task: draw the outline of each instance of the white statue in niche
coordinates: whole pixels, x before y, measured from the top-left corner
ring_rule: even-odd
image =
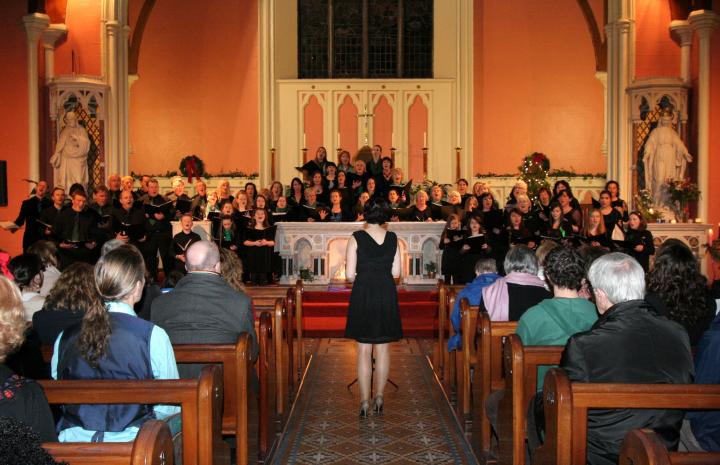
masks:
[[[86,129],[78,123],[77,116],[74,111],[68,111],[64,118],[66,124],[59,136],[54,153],[49,161],[53,168],[54,180],[54,185],[68,188],[77,182],[86,188],[89,180],[87,158],[90,146],[90,141]]]
[[[663,191],[662,186],[668,179],[681,180],[686,176],[687,163],[692,162],[693,158],[689,153],[685,145],[677,133],[672,127],[672,115],[663,115],[660,119],[657,126],[649,135],[645,147],[644,161],[645,171],[645,186],[652,194],[658,205],[667,204],[666,195]]]

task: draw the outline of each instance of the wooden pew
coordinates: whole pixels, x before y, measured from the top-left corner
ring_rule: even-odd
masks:
[[[296,302],[295,291],[295,287],[290,287],[287,292],[284,304],[286,312],[286,325],[285,329],[287,349],[288,350],[287,367],[288,398],[291,403],[295,393],[295,365],[296,367],[294,352],[294,329]]]
[[[438,290],[438,339],[437,366],[436,371],[437,375],[441,381],[445,379],[445,368],[449,362],[449,354],[446,345],[446,332],[448,331],[447,327],[453,325],[449,325],[449,315],[447,305],[447,296],[448,292],[443,280],[438,280],[437,284]]]
[[[622,445],[618,461],[619,465],[715,465],[720,463],[720,453],[710,452],[669,452],[663,443],[653,430],[647,429],[634,429],[627,434]]]
[[[457,369],[457,363],[459,359],[457,356],[457,351],[448,352],[447,347],[444,347],[445,364],[443,372],[443,380],[449,392],[449,399],[455,407],[457,403],[457,389],[458,383],[457,378],[457,374],[460,370]],[[448,339],[454,336],[456,333],[451,321],[451,315],[456,301],[457,293],[454,289],[449,289],[445,295],[446,318],[448,329]]]
[[[500,439],[498,451],[499,462],[503,464],[525,465],[525,440],[527,432],[527,413],[529,404],[537,389],[537,370],[540,365],[558,365],[565,346],[523,346],[521,339],[517,334],[510,334],[505,340],[503,347],[503,358],[505,378],[505,394],[499,405],[498,414],[498,435]]]
[[[590,409],[636,408],[673,409],[687,410],[700,409],[720,409],[720,385],[668,384],[625,384],[593,383],[571,383],[566,373],[561,369],[556,368],[550,370],[545,378],[544,389],[545,431],[545,443],[534,452],[533,465],[580,465],[586,463],[587,434],[587,416]]]
[[[305,355],[303,335],[303,326],[302,297],[304,290],[302,280],[298,279],[294,288],[294,304],[295,302],[294,314],[296,322],[297,354],[295,363],[297,371],[297,379],[298,383],[302,379],[305,366]]]
[[[148,420],[141,427],[136,438],[133,442],[121,443],[43,443],[42,447],[46,450],[59,462],[66,462],[70,465],[174,465],[173,443],[168,425],[161,420]]]
[[[224,391],[224,400],[222,414],[222,434],[236,436],[236,456],[238,465],[247,465],[248,458],[248,371],[252,365],[251,357],[252,353],[250,334],[244,333],[239,336],[236,344],[179,344],[173,345],[173,349],[177,363],[197,363],[218,364],[222,366],[222,371]]]
[[[229,464],[229,456],[220,457],[215,453],[216,447],[221,441],[221,418],[219,414],[223,395],[220,367],[206,366],[202,371],[198,379],[188,380],[45,380],[39,381],[50,404],[179,404],[182,410],[183,465],[216,465]],[[77,450],[89,448],[86,443],[72,443]]]

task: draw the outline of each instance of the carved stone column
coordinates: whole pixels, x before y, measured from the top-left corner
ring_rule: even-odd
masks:
[[[45,79],[46,83],[51,82],[54,77],[54,48],[58,40],[67,34],[67,26],[64,24],[51,24],[42,34],[42,44],[44,49],[45,63]]]
[[[709,111],[710,45],[710,39],[712,32],[720,26],[720,19],[717,14],[709,10],[692,11],[688,19],[692,28],[698,35],[699,42],[698,53],[699,57],[698,86],[698,151],[697,155],[698,171],[698,186],[702,194],[698,207],[698,216],[703,219],[707,219],[709,183]]]
[[[671,36],[676,43],[681,47],[681,55],[680,74],[684,83],[690,83],[690,53],[693,31],[688,21],[679,20],[675,20],[670,23],[670,28]]]
[[[39,13],[34,13],[23,17],[23,21],[27,37],[27,55],[28,59],[27,63],[28,81],[28,155],[29,165],[28,178],[34,180],[39,180],[39,102],[38,79],[38,41],[42,32],[46,29],[49,24],[49,16]]]

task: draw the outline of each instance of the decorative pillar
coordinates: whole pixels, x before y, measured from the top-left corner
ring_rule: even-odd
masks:
[[[117,93],[118,98],[117,103],[118,140],[119,166],[119,172],[123,174],[129,174],[129,108],[129,72],[128,68],[129,40],[131,29],[127,24],[120,28],[119,33],[117,47]]]
[[[50,83],[54,77],[54,52],[55,44],[59,39],[67,34],[67,26],[64,24],[51,24],[47,29],[43,31],[41,40],[44,49],[45,63],[45,79],[46,83]]]
[[[710,38],[714,30],[720,26],[720,19],[717,14],[710,10],[699,10],[691,12],[688,20],[693,30],[698,33],[699,43],[699,50],[698,93],[698,110],[697,114],[698,120],[698,151],[697,155],[698,173],[698,186],[701,192],[701,197],[698,207],[698,216],[703,219],[707,219],[708,205],[709,179],[709,95],[710,61]]]
[[[125,173],[121,171],[121,164],[120,159],[122,156],[119,150],[118,143],[119,136],[118,127],[118,97],[117,88],[118,82],[117,63],[115,58],[117,54],[117,45],[119,29],[119,25],[117,21],[108,21],[105,28],[106,32],[106,40],[107,54],[105,62],[106,65],[105,76],[110,90],[108,94],[108,123],[106,135],[107,139],[106,146],[107,147],[105,172],[106,177],[112,174],[117,174],[124,175]]]
[[[29,167],[28,178],[32,180],[39,180],[39,100],[38,77],[38,49],[37,44],[42,32],[46,29],[49,24],[49,16],[39,13],[34,13],[23,17],[23,21],[27,37],[27,55],[28,59],[27,63],[28,81],[28,151]]]
[[[669,27],[672,39],[681,47],[681,53],[680,74],[684,83],[689,83],[691,78],[690,73],[690,52],[692,41],[693,31],[688,21],[680,20],[675,20],[671,22]]]
[[[602,84],[603,88],[603,100],[604,104],[603,107],[604,113],[603,117],[604,124],[602,144],[600,150],[603,156],[607,158],[608,152],[608,90],[607,71],[597,71],[595,74],[596,79]]]
[[[608,68],[607,79],[608,83],[607,96],[607,122],[608,178],[617,180],[623,189],[629,187],[629,164],[625,163],[628,155],[627,123],[628,119],[626,92],[628,81],[628,47],[630,28],[630,21],[622,18],[612,23],[607,23],[606,32],[608,39]]]

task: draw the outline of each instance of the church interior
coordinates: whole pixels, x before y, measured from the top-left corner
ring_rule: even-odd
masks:
[[[502,210],[521,178],[530,190],[537,189],[530,166],[547,186],[565,180],[587,217],[609,181],[616,181],[627,212],[641,211],[657,247],[666,239],[679,239],[691,250],[710,284],[720,275],[720,139],[720,0],[203,0],[10,0],[0,2],[0,94],[5,104],[0,121],[0,252],[11,258],[24,253],[23,225],[11,223],[42,180],[48,191],[80,182],[89,195],[113,177],[127,177],[138,192],[151,177],[163,195],[170,194],[181,179],[187,196],[200,195],[196,182],[203,180],[208,193],[226,185],[237,199],[248,183],[267,197],[279,181],[283,196],[294,196],[294,177],[312,187],[312,173],[300,171],[322,151],[333,165],[360,160],[372,164],[376,145],[391,162],[404,198],[441,184],[445,201],[463,180],[470,195],[477,184],[485,185]],[[212,409],[208,424],[191,419],[198,436],[174,446],[162,428],[144,430],[149,463],[173,463],[181,453],[186,464],[308,463],[453,464],[527,462],[512,421],[517,413],[501,401],[498,436],[492,437],[483,405],[489,391],[504,386],[518,402],[514,389],[536,383],[508,373],[511,329],[485,322],[489,343],[448,352],[445,345],[457,330],[450,322],[460,282],[441,282],[442,243],[451,220],[446,213],[436,221],[392,223],[400,259],[397,299],[405,337],[391,344],[387,409],[358,422],[355,348],[344,336],[351,285],[346,282],[345,250],[361,216],[339,223],[293,221],[275,224],[272,286],[253,278],[247,288],[253,304],[260,355],[256,365],[246,354],[253,342],[242,338],[211,356],[176,348],[177,362],[225,363],[224,371],[202,371],[201,379],[216,387],[210,405],[193,406],[199,418]],[[483,312],[463,301],[462,331],[481,334]],[[72,463],[90,463],[58,443],[44,443],[54,456]],[[169,276],[163,246],[152,253],[155,278]],[[51,405],[71,398],[51,381],[45,385]],[[552,460],[534,456],[531,463],[581,463],[557,453]],[[701,400],[720,409],[720,392]],[[212,225],[197,231],[203,239],[216,236]],[[557,365],[560,353],[551,352],[547,365]],[[178,214],[172,234],[184,231]],[[141,463],[111,461],[109,454],[95,463]],[[126,455],[119,447],[102,453]],[[677,200],[669,186],[680,189]]]

